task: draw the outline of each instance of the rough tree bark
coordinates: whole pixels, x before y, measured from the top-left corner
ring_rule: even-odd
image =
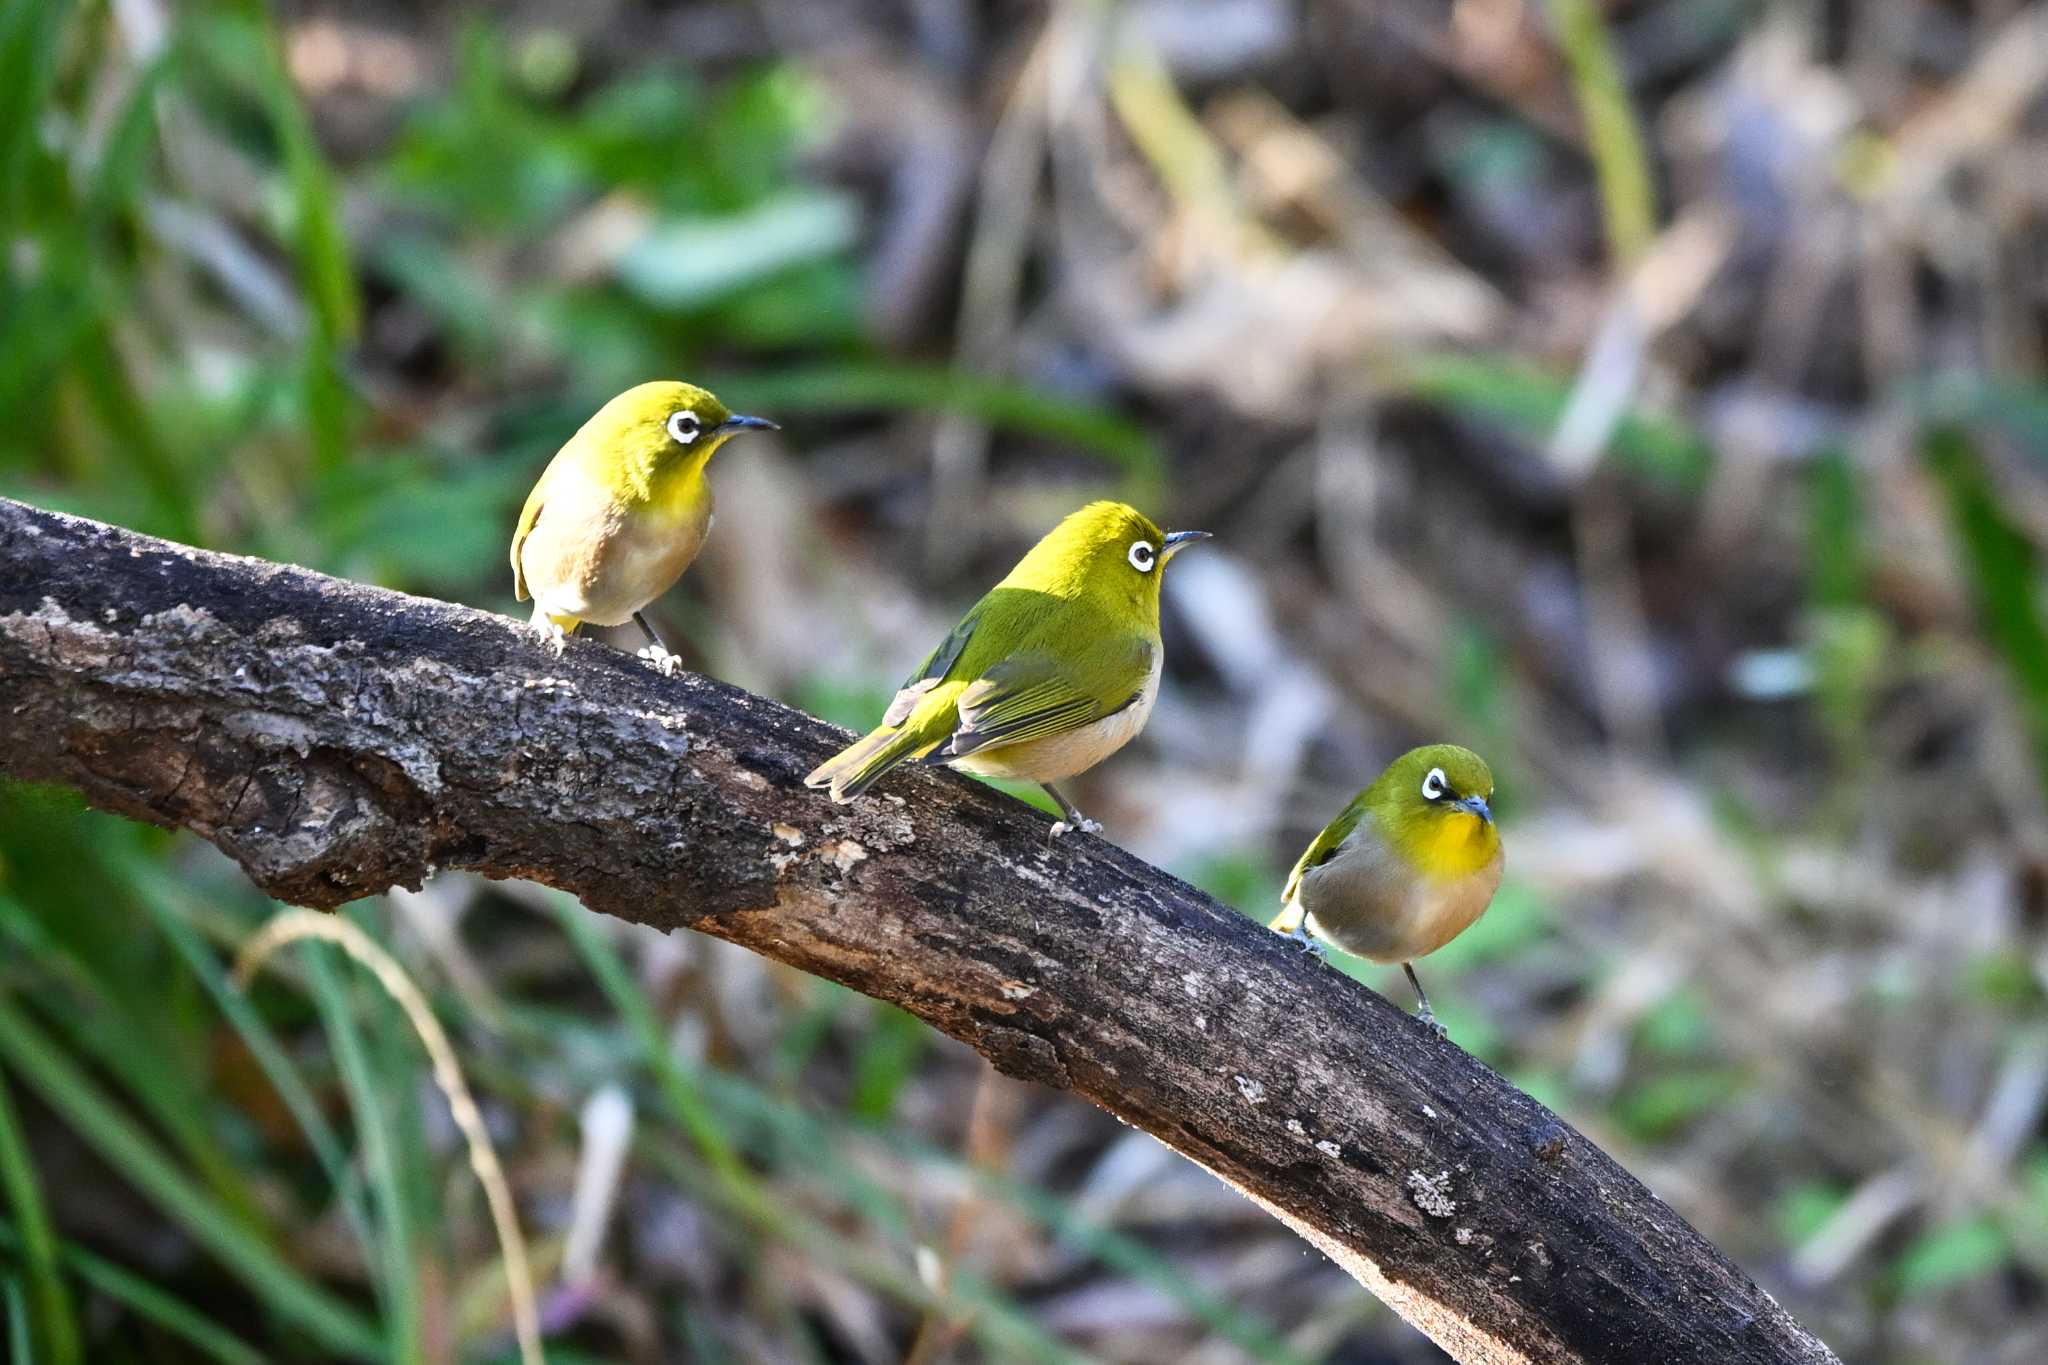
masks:
[[[1835,1358],[1730,1261],[1586,1138],[1448,1041],[1200,892],[1096,839],[1074,835],[1049,848],[1044,816],[940,769],[902,770],[862,803],[835,807],[799,779],[847,736],[799,712],[701,677],[661,678],[626,654],[582,642],[557,661],[510,619],[256,560],[205,553],[0,499],[0,772],[74,787],[102,808],[208,838],[277,899],[327,908],[453,867],[549,883],[607,914],[666,929],[689,926],[899,1005],[979,1050],[1002,1072],[1076,1092],[1205,1166],[1277,1215],[1460,1360],[1492,1362],[1826,1362]]]

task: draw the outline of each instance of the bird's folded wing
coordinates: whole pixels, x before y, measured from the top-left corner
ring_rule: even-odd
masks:
[[[531,490],[525,503],[511,544],[510,559],[514,575],[515,601],[526,601],[529,595],[522,560],[523,545],[539,519],[545,500],[546,472]]]
[[[1356,800],[1322,830],[1293,867],[1282,893],[1282,905],[1292,905],[1304,876],[1310,871],[1329,861],[1337,855],[1345,841],[1355,830],[1364,813],[1362,799]]]
[[[1138,640],[1129,660],[1119,657],[1078,667],[1039,653],[1012,655],[966,686],[958,696],[959,726],[934,758],[958,758],[986,748],[1014,744],[1063,733],[1112,714],[1138,699],[1150,672],[1150,645]]]
[[[927,693],[944,681],[972,637],[979,619],[978,613],[970,613],[946,637],[911,678],[907,679],[892,699],[882,722],[885,727],[902,726]]]

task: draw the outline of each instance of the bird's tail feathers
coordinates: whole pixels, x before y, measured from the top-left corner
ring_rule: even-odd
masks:
[[[1272,930],[1291,935],[1300,927],[1305,917],[1305,911],[1297,899],[1289,899],[1275,916],[1267,922],[1267,927]]]
[[[808,788],[828,787],[833,801],[843,803],[852,800],[901,763],[921,757],[939,743],[906,730],[884,726],[868,734],[816,768],[804,779]]]

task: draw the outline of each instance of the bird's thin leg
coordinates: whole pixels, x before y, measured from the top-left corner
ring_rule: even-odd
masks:
[[[640,628],[647,640],[647,645],[637,652],[637,657],[648,660],[665,676],[671,676],[681,668],[681,660],[668,650],[643,613],[637,611],[632,614],[632,621]]]
[[[1410,962],[1403,962],[1403,970],[1418,996],[1419,1008],[1416,1018],[1440,1035],[1444,1035],[1446,1031],[1442,1025],[1435,1017],[1419,980]]]
[[[1103,827],[1100,823],[1087,817],[1053,783],[1045,782],[1040,784],[1058,805],[1064,818],[1052,826],[1052,836],[1057,837],[1076,829],[1084,833],[1099,833]]]

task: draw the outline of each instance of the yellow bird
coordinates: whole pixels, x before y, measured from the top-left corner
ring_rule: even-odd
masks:
[[[1205,531],[1166,532],[1125,503],[1090,503],[1062,520],[964,618],[896,694],[879,726],[807,775],[807,786],[828,788],[834,801],[850,801],[904,761],[940,762],[977,775],[1037,782],[1064,813],[1051,832],[1098,832],[1102,826],[1082,815],[1056,783],[1093,767],[1141,731],[1158,693],[1164,663],[1160,626],[1161,577],[1168,561],[1184,547],[1209,537]]]
[[[1434,1026],[1434,1017],[1411,962],[1444,946],[1478,919],[1488,907],[1503,877],[1504,852],[1491,807],[1495,781],[1485,761],[1470,749],[1438,743],[1403,753],[1323,830],[1298,859],[1282,892],[1283,908],[1269,926],[1312,947],[1320,940],[1376,962],[1401,964],[1418,996],[1421,1020]]]
[[[733,414],[708,391],[686,383],[658,381],[630,388],[603,405],[554,456],[526,500],[509,550],[516,598],[535,601],[531,628],[559,655],[568,635],[585,623],[614,627],[632,619],[648,638],[640,654],[667,675],[680,665],[640,613],[673,585],[697,556],[713,524],[713,494],[705,471],[711,457],[734,433],[779,428],[766,419]]]

